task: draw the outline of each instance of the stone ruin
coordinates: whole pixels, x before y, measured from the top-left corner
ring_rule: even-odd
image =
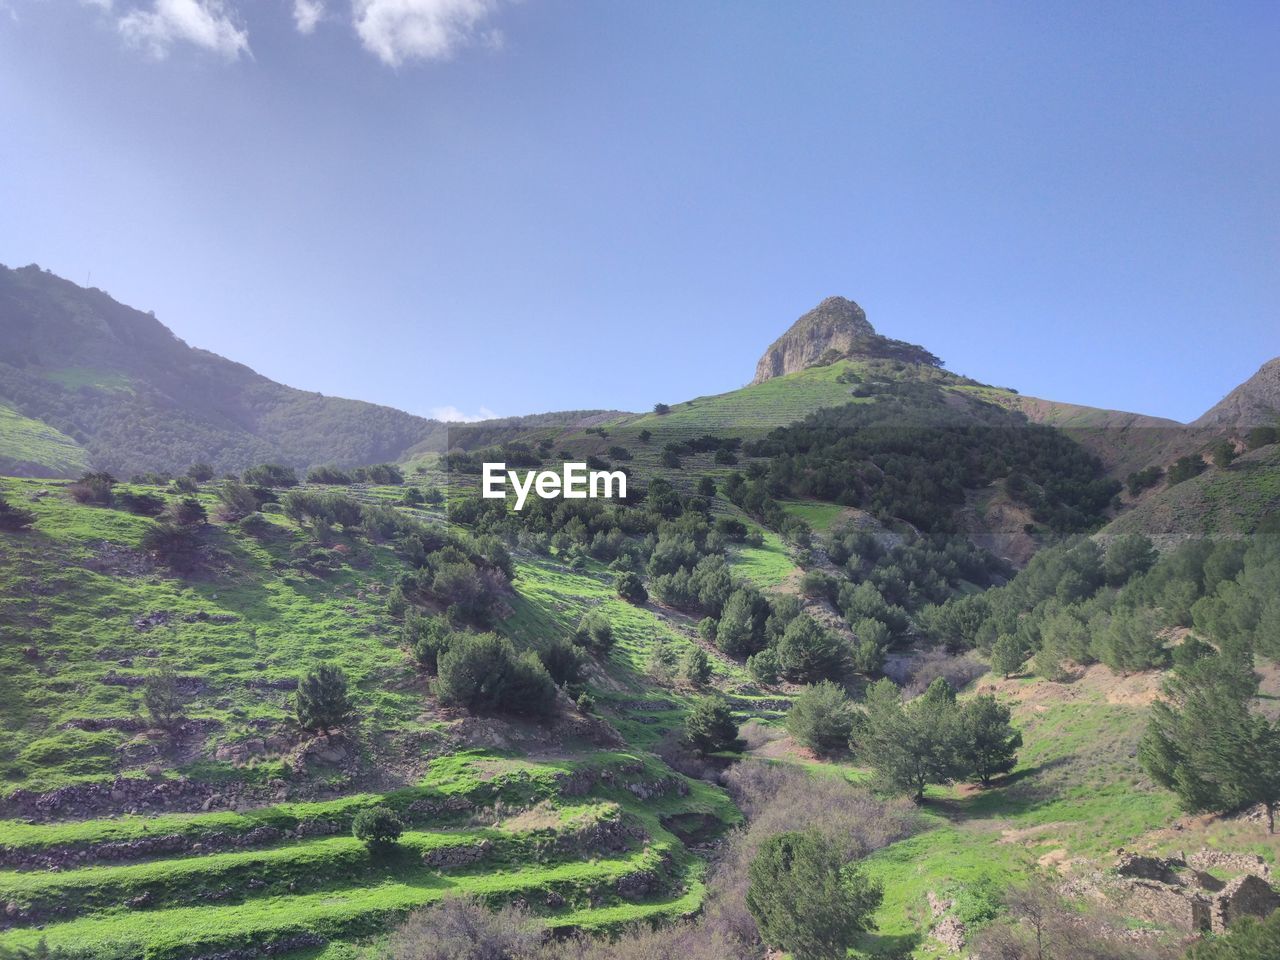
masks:
[[[1240,916],[1267,918],[1280,904],[1280,896],[1269,883],[1270,869],[1261,858],[1209,850],[1187,857],[1181,854],[1167,858],[1145,856],[1120,850],[1108,892],[1112,900],[1125,912],[1186,933],[1222,933]],[[1233,879],[1224,882],[1206,871],[1212,868],[1238,873]]]

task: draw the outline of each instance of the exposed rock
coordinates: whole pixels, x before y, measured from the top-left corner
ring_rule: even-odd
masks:
[[[615,889],[618,895],[624,899],[634,901],[645,899],[659,892],[661,885],[661,879],[655,871],[645,869],[622,877],[615,883]]]
[[[1194,427],[1248,427],[1273,424],[1280,415],[1280,356],[1264,364],[1253,377],[1236,387],[1222,400],[1193,423]]]
[[[802,316],[766,350],[757,365],[753,384],[851,356],[887,358],[939,366],[942,361],[923,348],[879,335],[867,320],[864,311],[855,303],[842,297],[828,297],[812,310]]]
[[[962,954],[967,946],[967,928],[964,922],[953,916],[942,917],[935,925],[930,932],[931,937],[942,945],[945,949],[954,954]]]
[[[491,852],[493,845],[491,841],[483,840],[476,843],[445,846],[430,850],[423,855],[422,862],[427,866],[434,869],[447,869],[471,865],[484,859]]]

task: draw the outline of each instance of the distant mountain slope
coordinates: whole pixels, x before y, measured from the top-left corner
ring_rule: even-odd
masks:
[[[209,461],[219,470],[238,470],[257,462],[278,461],[300,468],[319,463],[351,465],[398,459],[408,448],[444,442],[446,425],[384,406],[301,391],[275,382],[238,363],[187,345],[154,317],[121,304],[100,290],[85,289],[32,266],[16,270],[0,267],[0,400],[26,420],[41,422],[58,444],[57,456],[23,457],[8,426],[3,426],[7,445],[0,448],[4,469],[31,474],[62,475],[80,470],[83,462],[124,475],[147,470],[179,470],[196,461]],[[67,453],[67,441],[85,451],[82,457]]]
[[[1230,426],[1244,428],[1264,425],[1273,425],[1280,421],[1280,356],[1264,364],[1255,375],[1234,389],[1221,401],[1191,424],[1197,427]]]

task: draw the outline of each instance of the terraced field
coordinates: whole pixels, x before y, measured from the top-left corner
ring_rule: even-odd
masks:
[[[185,958],[241,947],[287,949],[346,943],[379,930],[409,910],[453,892],[475,893],[497,904],[519,897],[546,913],[552,926],[595,928],[656,916],[680,916],[698,908],[702,864],[664,824],[698,822],[713,833],[735,821],[736,813],[721,793],[672,773],[656,762],[625,754],[595,754],[589,760],[530,763],[473,753],[444,758],[418,786],[383,796],[362,795],[331,803],[282,805],[241,812],[118,818],[64,823],[0,823],[0,897],[8,906],[0,947],[27,948],[40,943],[89,956]],[[393,849],[371,849],[348,834],[355,811],[375,803],[391,806],[412,826]]]

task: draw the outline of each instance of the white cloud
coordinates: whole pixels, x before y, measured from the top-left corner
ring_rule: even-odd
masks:
[[[249,50],[247,31],[236,24],[225,0],[154,0],[150,10],[136,9],[119,19],[119,30],[129,42],[142,48],[158,58],[165,58],[176,43],[187,42],[233,60]]]
[[[297,30],[304,34],[312,33],[326,12],[323,0],[294,0],[294,8],[293,13]]]
[[[96,8],[108,12],[112,10],[113,6],[113,0],[80,0],[82,5]]]
[[[435,419],[447,422],[461,422],[468,423],[491,419],[498,417],[496,413],[484,406],[479,407],[478,411],[473,414],[468,414],[451,405],[433,408],[431,414]]]
[[[412,59],[445,60],[458,48],[478,41],[492,44],[498,42],[495,33],[481,33],[480,26],[497,8],[498,0],[352,0],[352,12],[355,29],[365,47],[389,65],[395,66]]]

